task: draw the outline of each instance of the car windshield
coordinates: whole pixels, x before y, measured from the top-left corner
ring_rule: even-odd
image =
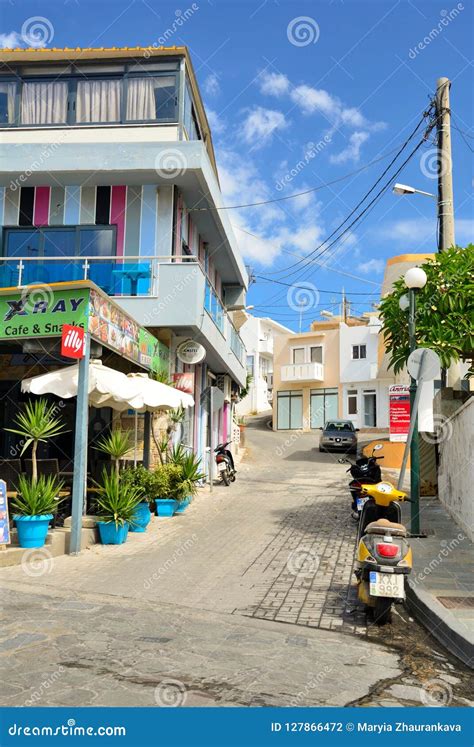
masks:
[[[344,422],[328,422],[325,429],[327,430],[348,431],[352,431],[353,429],[352,424]]]

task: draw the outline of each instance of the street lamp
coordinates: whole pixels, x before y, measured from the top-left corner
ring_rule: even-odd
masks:
[[[410,419],[415,421],[414,430],[410,448],[410,459],[411,463],[410,478],[411,520],[411,534],[416,535],[420,533],[420,519],[419,515],[420,493],[420,460],[419,451],[418,418],[414,406],[417,384],[417,380],[410,376]],[[416,293],[424,287],[427,281],[427,276],[424,270],[418,267],[412,267],[405,273],[404,280],[405,284],[408,289],[408,294],[401,297],[399,301],[400,308],[404,310],[408,309],[408,322],[409,344],[410,354],[416,349],[415,325],[416,321]]]
[[[394,194],[400,195],[415,194],[419,194],[437,199],[437,195],[421,190],[419,190],[411,186],[397,183],[393,186],[392,190]]]

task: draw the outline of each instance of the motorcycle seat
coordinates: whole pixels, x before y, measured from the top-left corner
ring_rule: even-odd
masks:
[[[391,522],[386,519],[379,519],[379,520],[369,523],[364,531],[368,534],[376,534],[383,535],[389,533],[394,536],[407,536],[407,530],[405,526],[399,523]]]

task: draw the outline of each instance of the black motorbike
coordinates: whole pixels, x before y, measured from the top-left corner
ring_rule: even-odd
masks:
[[[233,458],[231,451],[226,448],[231,442],[230,441],[218,445],[214,450],[216,457],[216,461],[217,469],[220,475],[222,482],[227,486],[236,479],[236,471]]]
[[[384,459],[384,456],[378,457],[374,455],[377,449],[376,445],[372,451],[372,455],[368,457],[364,456],[359,458],[351,465],[347,471],[351,473],[352,479],[348,486],[352,497],[351,514],[354,519],[358,521],[364,504],[366,499],[361,494],[362,484],[377,484],[382,480],[381,469],[376,460]],[[349,460],[343,458],[338,461],[341,463],[350,463]]]

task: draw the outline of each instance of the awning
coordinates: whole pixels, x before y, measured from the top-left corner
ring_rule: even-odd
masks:
[[[96,407],[110,407],[119,411],[131,409],[141,412],[163,410],[194,406],[194,400],[192,396],[160,382],[154,381],[145,374],[132,374],[126,375],[109,367],[103,366],[101,360],[94,360],[90,362],[89,377],[89,405]],[[79,365],[75,364],[58,370],[23,380],[21,384],[21,391],[39,395],[53,394],[61,398],[67,399],[77,396]]]

